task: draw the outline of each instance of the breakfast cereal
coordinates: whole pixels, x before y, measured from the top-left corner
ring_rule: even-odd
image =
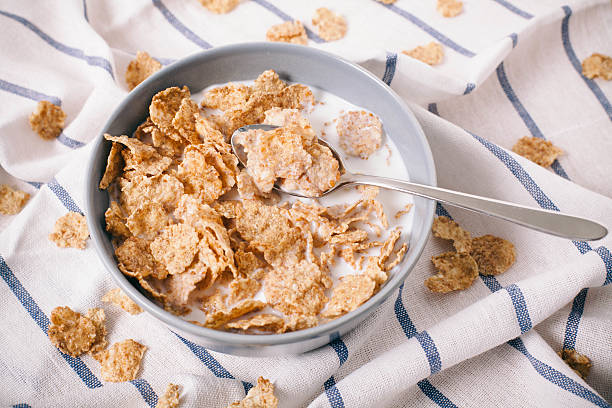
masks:
[[[243,400],[232,403],[226,408],[277,408],[278,404],[278,400],[274,394],[274,387],[269,380],[259,377],[257,381],[257,385],[249,390],[249,391]]]
[[[35,111],[29,116],[29,122],[32,129],[34,131],[42,138],[46,140],[53,140],[59,136],[64,127],[66,115],[60,107],[48,101],[43,100],[38,103]]]
[[[441,15],[445,17],[454,17],[458,15],[462,12],[463,8],[463,2],[455,0],[438,0],[436,8]]]
[[[347,24],[344,17],[324,7],[321,7],[316,10],[312,20],[313,25],[318,28],[318,34],[324,41],[333,41],[341,39],[345,36],[347,29]]]
[[[87,240],[89,236],[87,225],[85,218],[82,214],[75,212],[69,212],[58,219],[55,224],[53,233],[49,234],[49,239],[59,247],[64,248],[70,247],[80,249],[85,249]]]
[[[406,204],[404,208],[405,209],[400,210],[395,213],[395,218],[398,219],[407,214],[410,212],[413,206],[413,204]]]
[[[382,137],[382,125],[378,117],[371,113],[363,111],[350,111],[339,117],[336,126],[340,141],[340,146],[347,154],[360,157],[365,160],[373,153],[380,148]]]
[[[431,42],[424,46],[419,46],[413,49],[408,51],[404,50],[402,53],[411,57],[419,60],[429,65],[436,65],[442,62],[444,55],[444,51],[442,47],[439,43]]]
[[[112,303],[118,306],[125,311],[132,315],[136,315],[143,312],[142,308],[139,306],[120,289],[119,288],[115,288],[106,293],[101,299],[103,302],[107,302]]]
[[[88,314],[84,316],[77,312],[75,312],[68,307],[64,306],[53,309],[50,319],[52,323],[48,330],[48,335],[53,345],[57,347],[61,351],[71,356],[76,357],[87,352],[93,353],[103,350],[106,346],[106,340],[105,315],[103,309],[89,309]]]
[[[284,319],[274,314],[258,314],[246,319],[238,320],[234,322],[231,322],[226,325],[228,329],[235,329],[246,333],[250,333],[254,334],[259,333],[282,333],[286,331],[286,323]]]
[[[100,364],[100,369],[102,380],[110,382],[122,382],[131,381],[137,378],[137,375],[140,368],[140,363],[146,350],[145,346],[131,339],[127,339],[120,342],[115,343],[109,348],[93,356]]]
[[[170,382],[167,387],[163,396],[161,396],[156,405],[155,408],[178,408],[180,404],[179,399],[179,386]]]
[[[612,58],[608,56],[597,53],[593,53],[593,54],[585,59],[582,63],[582,74],[589,79],[593,79],[599,77],[606,80],[612,80]]]
[[[432,257],[432,261],[438,272],[436,275],[429,278],[425,281],[425,285],[433,292],[446,293],[452,291],[469,288],[478,275],[478,266],[474,260],[470,255],[451,252],[447,252],[440,255]]]
[[[138,85],[154,73],[161,69],[162,65],[158,61],[154,59],[146,52],[138,51],[135,59],[129,63],[125,74],[125,80],[130,90],[134,89]]]
[[[269,28],[266,34],[266,40],[274,42],[284,42],[303,45],[307,45],[308,39],[305,29],[301,21],[287,21],[283,23],[275,25]]]
[[[564,349],[557,354],[584,380],[589,375],[592,364],[591,360],[587,356],[580,353],[573,349]]]
[[[458,253],[470,253],[472,246],[472,240],[470,232],[463,229],[454,221],[444,216],[435,218],[432,227],[432,231],[435,237],[453,241],[453,244]]]
[[[205,7],[212,12],[219,14],[223,14],[228,13],[234,9],[239,4],[240,0],[200,0],[200,3]]]
[[[517,141],[515,145],[512,147],[512,151],[522,156],[543,167],[549,167],[563,152],[561,149],[555,146],[549,141],[535,137],[523,137]]]
[[[0,214],[7,215],[13,215],[19,213],[30,197],[29,194],[19,190],[16,190],[7,185],[0,184]]]
[[[472,243],[471,255],[477,263],[478,267],[479,273],[483,275],[498,275],[506,271],[515,261],[516,257],[514,245],[510,242],[504,239],[490,235],[484,235],[484,236],[473,238]]]

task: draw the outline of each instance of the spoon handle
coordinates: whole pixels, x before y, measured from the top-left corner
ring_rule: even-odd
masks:
[[[526,227],[549,234],[574,240],[597,240],[607,236],[607,229],[600,224],[591,220],[554,211],[534,208],[503,201],[431,186],[414,183],[390,178],[358,174],[345,174],[339,184],[346,185],[362,184],[371,185],[394,190],[436,200],[473,211],[500,218]]]

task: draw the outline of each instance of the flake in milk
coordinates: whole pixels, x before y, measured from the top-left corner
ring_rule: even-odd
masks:
[[[183,272],[186,267],[190,265],[197,251],[197,246],[199,242],[198,235],[192,226],[184,224],[173,224],[164,228],[156,239],[150,244],[151,252],[156,261],[164,265],[170,274],[177,274]]]
[[[135,59],[129,63],[125,74],[125,80],[130,90],[133,89],[147,78],[156,72],[161,69],[162,65],[158,61],[154,59],[146,52],[138,51]]]
[[[249,277],[244,278],[239,278],[232,280],[229,286],[229,295],[227,300],[230,305],[246,299],[253,298],[260,289],[262,285],[258,281]]]
[[[200,106],[205,108],[218,109],[223,111],[245,104],[252,93],[252,88],[248,85],[233,83],[229,83],[228,85],[217,87],[206,92]]]
[[[349,155],[356,156],[366,159],[377,150],[380,148],[382,137],[382,124],[376,115],[365,111],[350,111],[339,117],[336,126],[337,131],[341,148]]]
[[[22,191],[13,189],[9,186],[4,184],[0,184],[0,214],[7,215],[13,215],[19,213],[30,197],[29,194]]]
[[[180,403],[179,400],[179,386],[173,383],[169,383],[165,391],[164,395],[160,397],[155,408],[178,408]]]
[[[116,201],[111,201],[109,208],[105,211],[106,230],[114,237],[121,239],[127,238],[132,235],[126,224],[127,220],[122,210]]]
[[[334,287],[333,293],[331,298],[322,314],[323,317],[333,319],[354,310],[370,298],[374,293],[377,284],[367,276],[363,275],[345,275],[340,278],[340,282]]]
[[[517,141],[515,145],[512,147],[512,151],[522,156],[543,167],[549,167],[564,151],[553,145],[552,142],[536,137],[523,137]]]
[[[58,219],[55,224],[53,233],[49,234],[49,239],[59,247],[64,248],[70,247],[80,249],[85,249],[87,240],[89,236],[87,225],[85,218],[82,214],[75,212],[69,212]]]
[[[168,272],[162,263],[158,263],[152,255],[150,247],[150,242],[141,238],[135,237],[130,237],[115,249],[115,255],[117,259],[119,268],[126,275],[139,278],[143,278],[149,276],[153,276],[159,279],[163,279],[167,276]]]
[[[167,225],[170,221],[168,215],[161,204],[154,202],[142,202],[136,209],[127,219],[127,227],[134,236],[139,236],[148,239],[154,239],[159,231]]]
[[[51,325],[48,330],[48,335],[52,343],[64,353],[68,354],[75,357],[87,352],[96,352],[106,347],[105,335],[106,335],[104,310],[100,309],[90,309],[86,317],[77,312],[72,311],[69,307],[64,306],[62,307],[56,307],[51,314]]]
[[[131,381],[137,378],[137,375],[140,368],[140,364],[147,347],[131,339],[127,339],[120,342],[114,343],[111,347],[104,351],[93,356],[100,364],[101,377],[104,381],[113,382],[122,382]]]
[[[232,403],[226,408],[277,408],[278,404],[278,400],[274,394],[274,387],[269,380],[259,377],[257,381],[257,385],[250,390],[249,391],[243,400]]]
[[[475,261],[470,255],[451,252],[447,252],[440,255],[432,257],[432,261],[435,267],[439,271],[436,275],[429,278],[425,281],[425,284],[432,292],[445,293],[456,290],[462,290],[470,287],[478,275],[478,267]]]
[[[171,87],[159,92],[153,97],[149,108],[150,118],[153,123],[163,132],[168,136],[177,141],[183,140],[181,135],[172,123],[181,106],[183,99],[190,97],[190,91],[185,85],[183,88]]]
[[[437,0],[437,4],[436,8],[439,13],[445,17],[454,17],[458,15],[462,12],[463,8],[463,2],[455,0]]]
[[[591,359],[585,355],[579,353],[574,349],[566,349],[558,352],[558,354],[563,360],[567,364],[584,380],[589,374],[592,364]]]
[[[120,203],[127,213],[133,212],[143,201],[154,201],[162,204],[167,211],[173,211],[178,201],[183,194],[184,190],[183,184],[173,175],[165,174],[150,177],[139,174],[129,179],[123,177],[119,179],[120,193]]]
[[[58,137],[64,127],[66,115],[61,108],[48,101],[43,100],[38,103],[35,111],[29,116],[29,122],[32,129],[34,131],[42,138],[46,140],[52,140]]]
[[[472,240],[470,232],[463,229],[454,221],[444,216],[435,218],[432,227],[432,231],[435,237],[453,241],[453,244],[458,253],[469,253],[472,247]]]
[[[143,312],[142,308],[132,300],[119,288],[116,288],[111,290],[104,295],[101,300],[104,302],[112,303],[118,306],[125,311],[132,315],[136,315]]]
[[[188,97],[184,97],[171,123],[178,132],[188,143],[195,144],[201,143],[201,139],[196,130],[196,121],[199,117],[199,109],[197,104],[193,100]]]
[[[275,333],[283,333],[286,329],[286,323],[282,317],[272,314],[258,314],[249,318],[227,323],[227,328],[242,331],[246,333],[256,333],[260,332]]]
[[[312,19],[312,24],[317,27],[319,36],[326,41],[333,41],[341,39],[345,36],[347,29],[347,24],[344,17],[324,7],[317,9]]]
[[[589,79],[593,79],[599,77],[606,80],[612,80],[612,58],[608,56],[597,53],[593,53],[593,54],[585,59],[582,63],[582,74]]]
[[[253,91],[260,92],[274,93],[282,91],[287,85],[284,81],[281,80],[277,73],[273,70],[266,70],[256,78],[252,87]]]
[[[483,275],[498,275],[504,272],[515,262],[516,256],[514,245],[510,242],[504,239],[490,235],[484,235],[484,236],[473,238],[472,243],[471,255],[478,265],[479,273]]]
[[[232,320],[248,313],[262,310],[266,305],[265,303],[257,300],[249,299],[241,302],[229,310],[223,309],[218,309],[208,314],[204,323],[205,327],[215,328],[219,328]]]
[[[406,204],[404,208],[396,212],[395,217],[397,219],[401,218],[404,215],[408,214],[411,210],[413,206],[413,204]]]
[[[122,149],[122,145],[119,143],[113,142],[107,160],[107,165],[105,171],[101,180],[99,184],[99,188],[103,190],[108,188],[111,183],[120,175],[125,165],[123,158],[121,154]]]
[[[283,23],[275,25],[269,28],[266,34],[266,40],[274,42],[284,42],[303,45],[307,45],[308,39],[305,29],[301,21],[287,21]]]
[[[424,46],[419,46],[411,50],[407,51],[402,51],[402,53],[411,57],[419,60],[429,65],[436,65],[442,62],[444,55],[444,51],[442,47],[439,43],[431,42]]]

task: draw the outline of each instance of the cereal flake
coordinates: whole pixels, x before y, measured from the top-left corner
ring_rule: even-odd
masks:
[[[442,46],[438,43],[434,42],[430,42],[430,43],[424,46],[419,46],[409,51],[402,51],[402,53],[416,59],[421,61],[429,65],[436,65],[442,62],[444,54]]]
[[[347,154],[366,159],[377,150],[380,148],[382,139],[382,124],[377,116],[371,113],[364,111],[350,111],[339,117],[336,126],[341,147]]]
[[[39,102],[35,111],[29,116],[29,122],[32,129],[34,131],[42,138],[46,140],[52,140],[58,137],[64,127],[66,115],[61,108],[48,101],[42,101]]]
[[[257,300],[250,299],[242,302],[229,310],[219,309],[208,314],[204,323],[205,327],[215,328],[219,328],[232,320],[248,313],[258,311],[264,308],[266,304]]]
[[[179,402],[179,386],[173,383],[169,383],[163,396],[159,399],[157,404],[155,408],[178,408],[180,403]]]
[[[296,44],[307,45],[308,39],[305,29],[301,21],[287,21],[283,23],[275,25],[269,28],[266,34],[266,40],[274,42],[284,42]]]
[[[323,311],[322,316],[330,319],[338,317],[354,310],[366,301],[371,298],[376,288],[376,283],[366,275],[345,275],[340,278],[340,282],[334,287],[333,293],[331,298],[327,305],[327,308]]]
[[[517,143],[512,147],[512,151],[543,167],[549,167],[563,152],[561,149],[555,146],[549,141],[535,137],[523,137],[517,141]]]
[[[472,241],[470,232],[463,229],[454,221],[444,216],[435,218],[432,227],[432,231],[435,237],[453,241],[453,244],[458,253],[470,253],[472,246]]]
[[[407,214],[410,212],[413,206],[413,204],[406,204],[404,208],[401,210],[397,211],[394,217],[397,219],[398,219]]]
[[[154,59],[146,52],[138,51],[135,59],[129,63],[125,74],[125,80],[130,90],[134,89],[138,85],[154,73],[161,69],[161,63]]]
[[[87,225],[85,218],[82,214],[75,212],[69,212],[56,221],[53,233],[49,234],[49,239],[59,247],[64,248],[70,247],[72,248],[85,249],[87,240],[89,236]]]
[[[232,403],[226,408],[277,408],[278,404],[278,400],[274,394],[274,387],[269,380],[259,377],[257,381],[257,385],[250,390],[249,391],[243,400]]]
[[[608,56],[597,53],[593,53],[593,54],[585,59],[582,63],[582,74],[589,79],[593,79],[599,77],[606,80],[612,80],[612,58]]]
[[[573,349],[564,349],[558,352],[558,354],[563,360],[566,364],[568,364],[582,379],[586,379],[589,373],[592,366],[591,360],[585,355],[579,353]]]
[[[312,19],[312,24],[319,29],[318,30],[319,37],[326,41],[333,41],[341,39],[345,36],[347,29],[347,24],[344,17],[324,7],[317,9]]]
[[[197,233],[191,226],[184,224],[172,224],[163,229],[158,237],[150,244],[151,252],[156,261],[164,265],[170,274],[177,274],[183,272],[186,267],[190,265],[197,251],[197,247],[199,240]]]
[[[478,266],[479,273],[483,275],[498,275],[504,272],[515,262],[516,256],[514,245],[510,242],[504,239],[490,235],[473,238],[472,245],[471,254]]]
[[[112,303],[118,306],[125,311],[132,315],[136,315],[143,312],[142,308],[137,304],[130,298],[119,288],[115,288],[106,293],[101,299],[103,302],[107,302]]]
[[[239,4],[240,0],[200,0],[201,4],[210,11],[214,13],[221,14],[229,13],[231,11]]]
[[[447,252],[440,255],[432,257],[432,262],[438,271],[437,275],[431,277],[426,280],[425,284],[432,292],[445,293],[456,290],[462,290],[470,287],[478,275],[478,266],[472,257],[467,254],[461,254],[453,252]]]
[[[455,0],[438,0],[436,8],[439,13],[443,16],[448,18],[449,17],[454,17],[458,15],[462,12],[463,8],[463,2]]]
[[[29,194],[22,191],[13,189],[8,185],[0,184],[0,214],[7,215],[13,215],[19,213],[30,197]]]
[[[113,382],[124,382],[136,379],[140,367],[140,363],[147,348],[143,345],[131,339],[127,339],[120,342],[115,343],[108,349],[93,356],[100,364],[101,376],[104,381]]]
[[[123,158],[121,154],[122,149],[122,145],[119,143],[113,142],[107,160],[107,165],[105,171],[101,180],[99,184],[99,189],[103,190],[107,189],[110,185],[121,173],[125,164]]]
[[[286,324],[283,318],[272,314],[259,314],[248,318],[228,323],[226,326],[231,329],[240,330],[246,333],[255,333],[259,332],[276,333],[283,333],[286,329]]]
[[[71,356],[76,357],[91,350],[103,349],[106,345],[105,335],[106,331],[104,324],[105,317],[103,309],[90,309],[88,315],[84,316],[77,312],[72,311],[69,307],[64,306],[62,307],[56,307],[51,313],[51,325],[48,330],[48,335],[52,343],[61,351]]]
[[[162,205],[156,202],[149,202],[147,201],[140,204],[132,214],[127,219],[127,227],[134,236],[139,236],[146,239],[154,239],[158,231],[165,227],[169,222],[168,216]]]

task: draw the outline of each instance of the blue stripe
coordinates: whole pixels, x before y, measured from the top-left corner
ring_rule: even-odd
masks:
[[[599,247],[594,250],[600,257],[604,263],[607,272],[605,281],[603,286],[610,284],[612,281],[612,255],[609,250],[605,247]]]
[[[496,292],[504,288],[502,286],[497,279],[493,276],[484,275],[480,274],[480,277],[484,284],[488,287],[491,292]]]
[[[136,379],[129,382],[134,385],[141,395],[145,401],[151,408],[155,408],[158,401],[158,397],[150,385],[146,380],[142,379]]]
[[[82,142],[71,138],[67,136],[62,132],[57,138],[58,141],[63,144],[70,148],[75,149],[81,147],[85,145],[86,144]]]
[[[89,21],[87,9],[87,5],[86,0],[82,0],[83,6],[83,14],[85,19],[89,24]]]
[[[40,308],[32,297],[17,278],[7,264],[1,254],[0,257],[0,274],[5,282],[21,304],[32,318],[46,335],[51,321]],[[80,358],[76,357],[72,357],[57,350],[60,354],[78,375],[88,388],[93,389],[103,386],[100,381]]]
[[[609,408],[610,406],[606,401],[588,389],[557,370],[534,357],[526,348],[520,337],[506,342],[511,346],[526,356],[533,367],[539,374],[547,380],[563,389],[596,405],[605,408]]]
[[[439,116],[438,108],[436,103],[430,103],[428,106],[428,111],[438,116]]]
[[[276,15],[285,21],[295,21],[295,19],[278,8],[274,5],[265,0],[252,0],[253,2],[258,4]],[[315,33],[307,27],[305,25],[304,27],[307,37],[317,43],[324,43],[325,41]]]
[[[521,334],[524,334],[532,328],[532,323],[526,303],[524,296],[521,290],[516,284],[512,284],[504,288],[508,293],[510,297],[515,310],[515,313],[521,330]]]
[[[512,48],[515,48],[518,42],[518,34],[516,33],[512,33],[508,36],[511,38],[512,42]]]
[[[563,6],[564,13],[566,15],[562,21],[561,32],[563,45],[567,55],[572,65],[596,97],[606,112],[611,121],[612,119],[612,105],[601,89],[594,80],[589,79],[582,75],[582,66],[574,51],[569,38],[569,20],[573,10],[568,6]]]
[[[387,53],[384,76],[383,74],[382,81],[390,86],[395,74],[396,67],[397,63],[397,53]]]
[[[332,375],[324,384],[325,393],[332,408],[344,408],[345,406],[340,392],[336,386],[335,380]]]
[[[563,349],[574,349],[575,347],[577,334],[579,325],[584,309],[588,289],[584,287],[574,299],[572,303],[572,307],[568,317],[565,331]]]
[[[20,403],[18,404],[12,405],[12,408],[33,408],[28,404],[24,403]]]
[[[209,353],[207,349],[188,340],[173,331],[172,333],[176,336],[190,349],[193,353],[217,378],[237,379],[228,371]],[[243,381],[242,382],[246,394],[253,385],[250,383]]]
[[[209,49],[213,46],[201,38],[188,28],[173,14],[170,11],[162,2],[161,0],[152,0],[153,5],[157,8],[171,25],[185,37],[200,47],[204,49]]]
[[[426,379],[418,382],[417,384],[418,386],[424,394],[440,407],[445,408],[456,408],[458,407],[454,404],[438,390]]]
[[[403,17],[436,39],[441,43],[461,54],[467,57],[475,57],[475,53],[461,46],[423,21],[414,15],[392,4],[384,4],[375,0],[377,4],[379,4],[384,7]]]
[[[464,91],[463,95],[465,95],[470,94],[475,88],[477,86],[473,83],[469,83],[466,85],[466,89]]]
[[[31,185],[37,189],[40,189],[44,183],[39,182],[35,182],[29,181],[27,183]]]
[[[505,0],[493,0],[510,11],[526,19],[530,19],[534,17],[533,15],[523,10],[522,10]]]
[[[337,354],[339,359],[340,365],[344,364],[348,358],[348,349],[345,343],[340,339],[336,339],[329,344],[335,351]]]
[[[35,101],[41,101],[45,100],[50,102],[60,107],[62,103],[59,97],[44,94],[9,82],[4,80],[0,79],[0,89]]]
[[[3,15],[16,21],[25,26],[54,48],[63,53],[82,60],[92,66],[97,66],[105,70],[114,78],[114,76],[110,62],[102,57],[86,55],[82,50],[68,46],[57,41],[41,30],[34,24],[22,17],[5,11],[0,10],[0,15]]]
[[[414,336],[418,341],[423,349],[429,362],[431,374],[433,375],[441,370],[441,361],[439,353],[435,344],[426,330],[422,332],[418,333]]]
[[[71,211],[83,214],[83,212],[74,201],[67,191],[59,184],[54,177],[47,185],[50,190],[55,194],[66,208]]]

